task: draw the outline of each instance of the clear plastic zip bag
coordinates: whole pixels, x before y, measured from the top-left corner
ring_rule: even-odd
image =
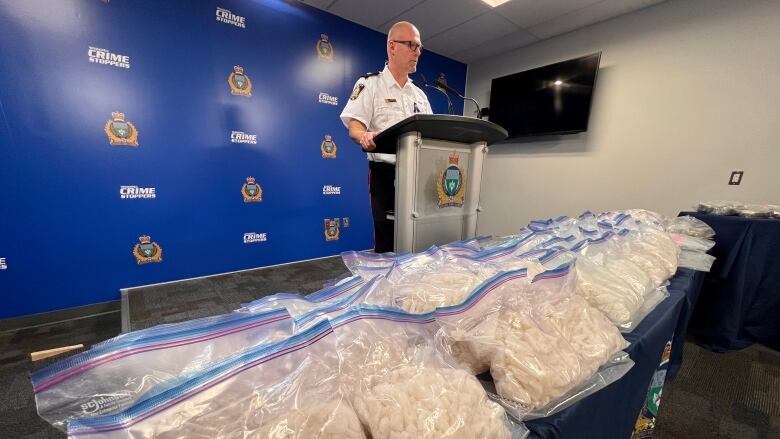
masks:
[[[362,306],[351,310],[331,320],[337,339],[344,393],[349,395],[361,421],[372,438],[428,438],[465,437],[510,438],[527,431],[524,426],[510,424],[504,410],[488,398],[478,381],[469,373],[453,368],[444,361],[433,346],[433,332],[437,327],[433,314],[412,314],[389,308]]]
[[[340,390],[339,367],[334,333],[326,320],[306,331],[276,343],[258,347],[238,353],[196,375],[183,379],[175,385],[114,415],[71,421],[67,427],[70,437],[131,438],[170,438],[174,437],[205,438],[249,437],[264,438],[347,438],[362,439],[366,437],[356,413]]]
[[[285,308],[259,313],[234,313],[155,327],[125,334],[94,346],[88,350],[33,373],[31,379],[39,415],[57,428],[64,430],[66,422],[74,418],[95,416],[117,412],[136,403],[184,376],[196,374],[240,350],[284,339],[292,333],[293,322]]]
[[[667,232],[673,234],[682,234],[694,237],[712,239],[715,235],[715,231],[708,225],[704,222],[691,216],[684,216],[667,219],[665,226]]]

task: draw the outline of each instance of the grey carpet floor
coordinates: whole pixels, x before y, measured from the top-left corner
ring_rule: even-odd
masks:
[[[102,315],[15,331],[0,333],[0,439],[61,438],[66,436],[52,427],[37,415],[29,374],[66,356],[53,357],[32,363],[29,353],[71,345],[82,344],[86,347],[120,334],[120,312],[113,312]],[[84,349],[70,351],[74,354]]]
[[[348,272],[341,259],[341,256],[327,258],[224,275],[129,290],[127,295],[128,303],[129,330],[137,330],[164,323],[171,323],[232,312],[243,303],[247,303],[258,298],[279,292],[306,294],[322,289],[324,283]]]
[[[722,354],[711,352],[688,341],[685,345],[683,365],[674,381],[664,387],[659,413],[656,436],[661,439],[709,439],[728,438],[751,439],[780,439],[780,353],[760,345],[755,345],[740,351]]]
[[[757,344],[741,351],[724,354],[713,353],[686,342],[683,365],[676,379],[665,386],[657,426],[657,437],[663,439],[733,438],[746,439],[780,439],[780,353]],[[304,263],[133,290],[129,294],[130,328],[135,329],[229,312],[246,302],[279,291],[309,293],[320,289],[325,282],[342,274],[346,270],[338,257]],[[36,351],[81,343],[88,346],[120,334],[121,327],[120,313],[116,312],[82,319],[0,333],[0,438],[61,438],[66,436],[38,417],[28,374],[61,358],[57,357],[32,363],[29,354]]]

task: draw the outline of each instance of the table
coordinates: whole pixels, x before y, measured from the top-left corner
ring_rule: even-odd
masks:
[[[756,342],[780,351],[780,220],[713,215],[694,212],[684,212],[679,215],[690,215],[705,222],[716,231],[715,244],[710,253],[717,258],[710,272],[705,278],[700,299],[690,323],[689,332],[697,342],[714,351],[723,352],[744,348]]]
[[[673,340],[667,379],[671,379],[681,363],[686,328],[705,274],[681,267],[670,281],[670,297],[661,303],[630,333],[623,335],[631,344],[627,350],[636,365],[620,380],[550,417],[525,422],[531,432],[530,437],[538,438],[558,437],[629,438],[643,404],[651,378],[659,364],[667,340]],[[156,296],[164,297],[166,306],[159,309],[190,309],[201,301],[189,302],[183,295],[175,296],[166,288],[150,287],[148,291],[134,291],[130,297],[136,296],[145,303],[157,303]],[[143,323],[148,326],[169,321],[157,311],[139,306],[130,306],[128,310],[129,321],[136,325]],[[338,261],[337,267],[323,271],[321,278],[333,277],[344,270]],[[270,270],[259,272],[258,282],[265,281],[265,277],[287,267],[276,267]],[[313,270],[306,263],[292,264],[298,269]],[[189,291],[198,285],[188,284],[180,287]],[[224,306],[238,307],[238,303]],[[296,291],[291,285],[289,290]]]
[[[680,268],[674,277],[670,281],[669,291],[685,291],[685,297],[674,334],[669,365],[666,376],[667,381],[673,380],[676,376],[682,364],[683,358],[683,348],[689,328],[689,324],[699,299],[701,290],[707,273],[685,268]]]
[[[672,339],[669,372],[675,364],[674,374],[681,364],[685,333],[685,329],[703,279],[702,273],[681,267],[672,279],[669,287],[670,297],[661,303],[630,333],[623,335],[631,344],[626,350],[636,365],[619,380],[552,416],[525,422],[530,431],[529,438],[565,438],[582,437],[626,439],[630,437],[645,399],[651,379],[660,362],[663,351],[668,341]]]

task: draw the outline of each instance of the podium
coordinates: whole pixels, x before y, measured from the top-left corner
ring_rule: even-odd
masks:
[[[373,152],[396,155],[394,230],[394,248],[397,253],[422,251],[433,245],[439,245],[475,236],[476,232],[483,164],[489,145],[508,137],[506,129],[488,121],[463,116],[418,114],[409,117],[388,128],[374,138],[377,148]]]

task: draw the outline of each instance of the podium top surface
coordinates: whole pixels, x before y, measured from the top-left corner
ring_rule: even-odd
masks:
[[[487,121],[470,117],[450,115],[432,114],[416,114],[400,121],[380,133],[374,138],[377,148],[371,152],[395,154],[397,146],[397,138],[403,134],[410,132],[420,132],[423,138],[435,139],[469,144],[484,141],[489,145],[508,137],[508,132],[497,124]]]

